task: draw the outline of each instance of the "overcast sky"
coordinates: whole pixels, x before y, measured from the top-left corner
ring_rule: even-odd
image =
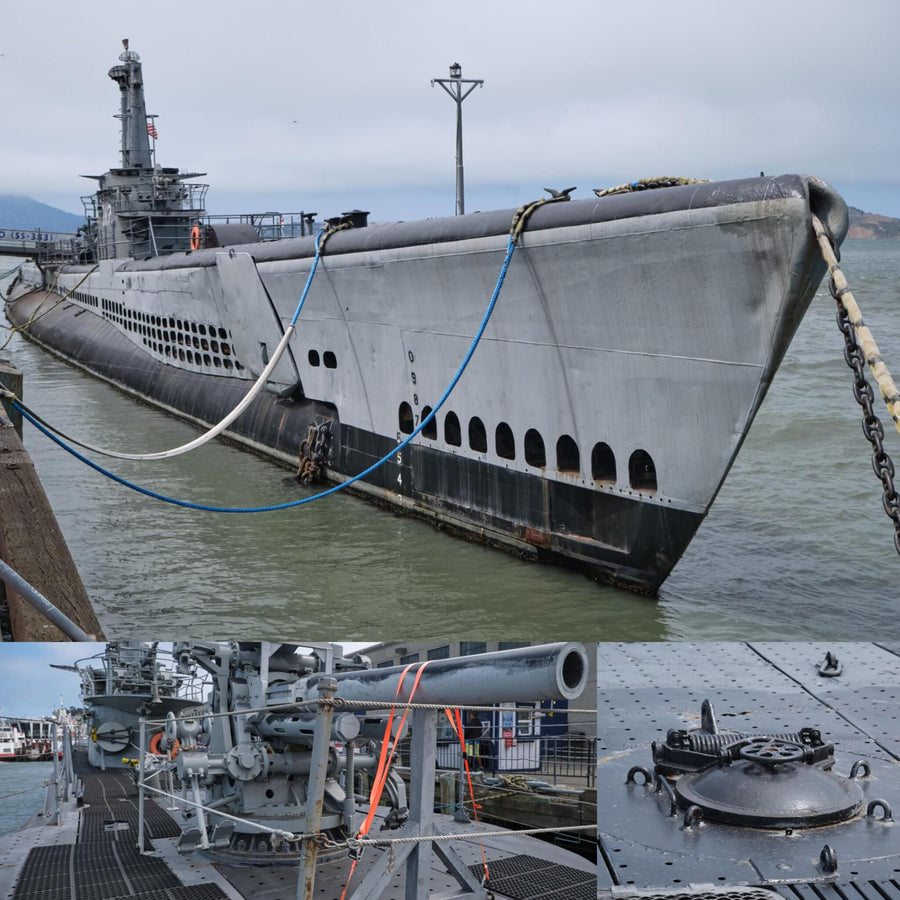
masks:
[[[51,664],[72,665],[78,660],[85,660],[104,650],[106,644],[79,644],[67,642],[51,643],[20,643],[0,642],[0,717],[9,716],[39,717],[51,714],[59,705],[61,695],[66,707],[82,705],[80,694],[80,679],[77,674],[51,668]],[[347,654],[363,648],[366,644],[358,642],[339,642]]]
[[[604,0],[463,0],[441,4],[430,0],[224,1],[199,6],[162,0],[150,4],[44,0],[40,4],[6,3],[0,47],[4,113],[0,157],[0,193],[20,193],[76,213],[93,183],[77,177],[118,165],[118,87],[107,77],[127,36],[143,60],[148,112],[157,114],[159,163],[208,175],[210,212],[313,210],[326,217],[354,207],[371,209],[374,221],[454,213],[455,103],[430,79],[447,76],[450,63],[460,62],[465,77],[485,80],[463,104],[467,211],[516,205],[540,195],[544,187],[591,189],[660,174],[723,179],[793,171],[818,175],[837,187],[851,205],[900,217],[900,93],[898,89],[900,5],[896,0],[753,0],[608,1]]]

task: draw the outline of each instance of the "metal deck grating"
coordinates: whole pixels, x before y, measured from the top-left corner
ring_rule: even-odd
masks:
[[[79,764],[77,768],[84,783],[83,802],[77,843],[34,847],[28,854],[12,896],[14,900],[223,900],[226,896],[218,886],[209,884],[184,886],[161,858],[140,855],[136,846],[139,813],[137,791],[130,772],[114,770],[101,773]],[[166,813],[151,801],[145,804],[145,835],[149,849],[149,838],[178,836],[178,826]],[[121,823],[125,827],[108,829],[109,823]]]
[[[887,880],[855,881],[839,883],[827,883],[779,885],[772,887],[789,900],[898,900],[900,896],[900,886],[896,879]]]
[[[104,898],[104,900],[228,900],[227,896],[218,885],[202,884],[201,885],[181,886],[174,888],[165,888],[120,896],[113,898]]]
[[[488,863],[490,878],[487,886],[492,890],[515,900],[595,900],[597,893],[596,874],[525,855],[518,855]],[[480,879],[484,873],[481,863],[468,866],[473,874]]]

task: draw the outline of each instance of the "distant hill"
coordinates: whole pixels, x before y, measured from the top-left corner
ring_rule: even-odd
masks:
[[[38,229],[50,232],[75,233],[84,222],[83,217],[63,211],[25,196],[0,194],[0,228],[28,230]]]
[[[877,214],[867,213],[851,206],[849,210],[850,227],[847,236],[849,238],[878,239],[900,239],[900,219],[893,218]]]

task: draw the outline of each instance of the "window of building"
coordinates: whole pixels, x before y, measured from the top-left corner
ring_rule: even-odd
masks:
[[[419,653],[413,653],[400,657],[400,665],[406,665],[420,661],[419,660]]]
[[[460,644],[460,656],[479,654],[486,652],[486,642],[461,641]]]
[[[449,645],[445,645],[431,649],[427,651],[427,657],[429,660],[438,659],[445,659],[450,657],[450,649]]]
[[[504,650],[515,649],[529,646],[529,642],[521,641],[510,641],[502,642],[502,641],[498,643],[498,650]]]

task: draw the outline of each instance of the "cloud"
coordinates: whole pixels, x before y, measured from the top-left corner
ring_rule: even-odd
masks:
[[[431,79],[447,76],[450,62],[461,62],[464,76],[486,81],[463,104],[466,180],[487,185],[595,176],[597,184],[659,174],[741,177],[760,171],[809,171],[833,182],[900,185],[894,158],[900,130],[895,59],[900,7],[891,0],[860,0],[851,17],[837,0],[726,4],[705,0],[637,2],[619,6],[594,1],[462,0],[451,8],[411,0],[347,1],[339,5],[263,0],[252,7],[224,0],[203,21],[202,40],[180,19],[184,5],[162,0],[151,17],[142,9],[108,16],[106,6],[46,0],[38,17],[20,5],[6,13],[8,41],[0,65],[17,86],[8,98],[0,160],[0,191],[69,198],[65,208],[80,212],[78,196],[91,188],[76,176],[99,173],[118,161],[118,91],[107,75],[127,35],[143,60],[149,112],[158,114],[160,162],[209,174],[214,193],[301,193],[350,190],[454,191],[455,107]]]
[[[46,643],[5,643],[0,643],[0,670],[3,674],[0,684],[0,716],[16,716],[39,717],[50,715],[58,707],[61,695],[65,706],[80,705],[80,679],[76,674],[51,668],[51,664],[72,665],[75,661],[89,657],[103,649],[103,644]]]

